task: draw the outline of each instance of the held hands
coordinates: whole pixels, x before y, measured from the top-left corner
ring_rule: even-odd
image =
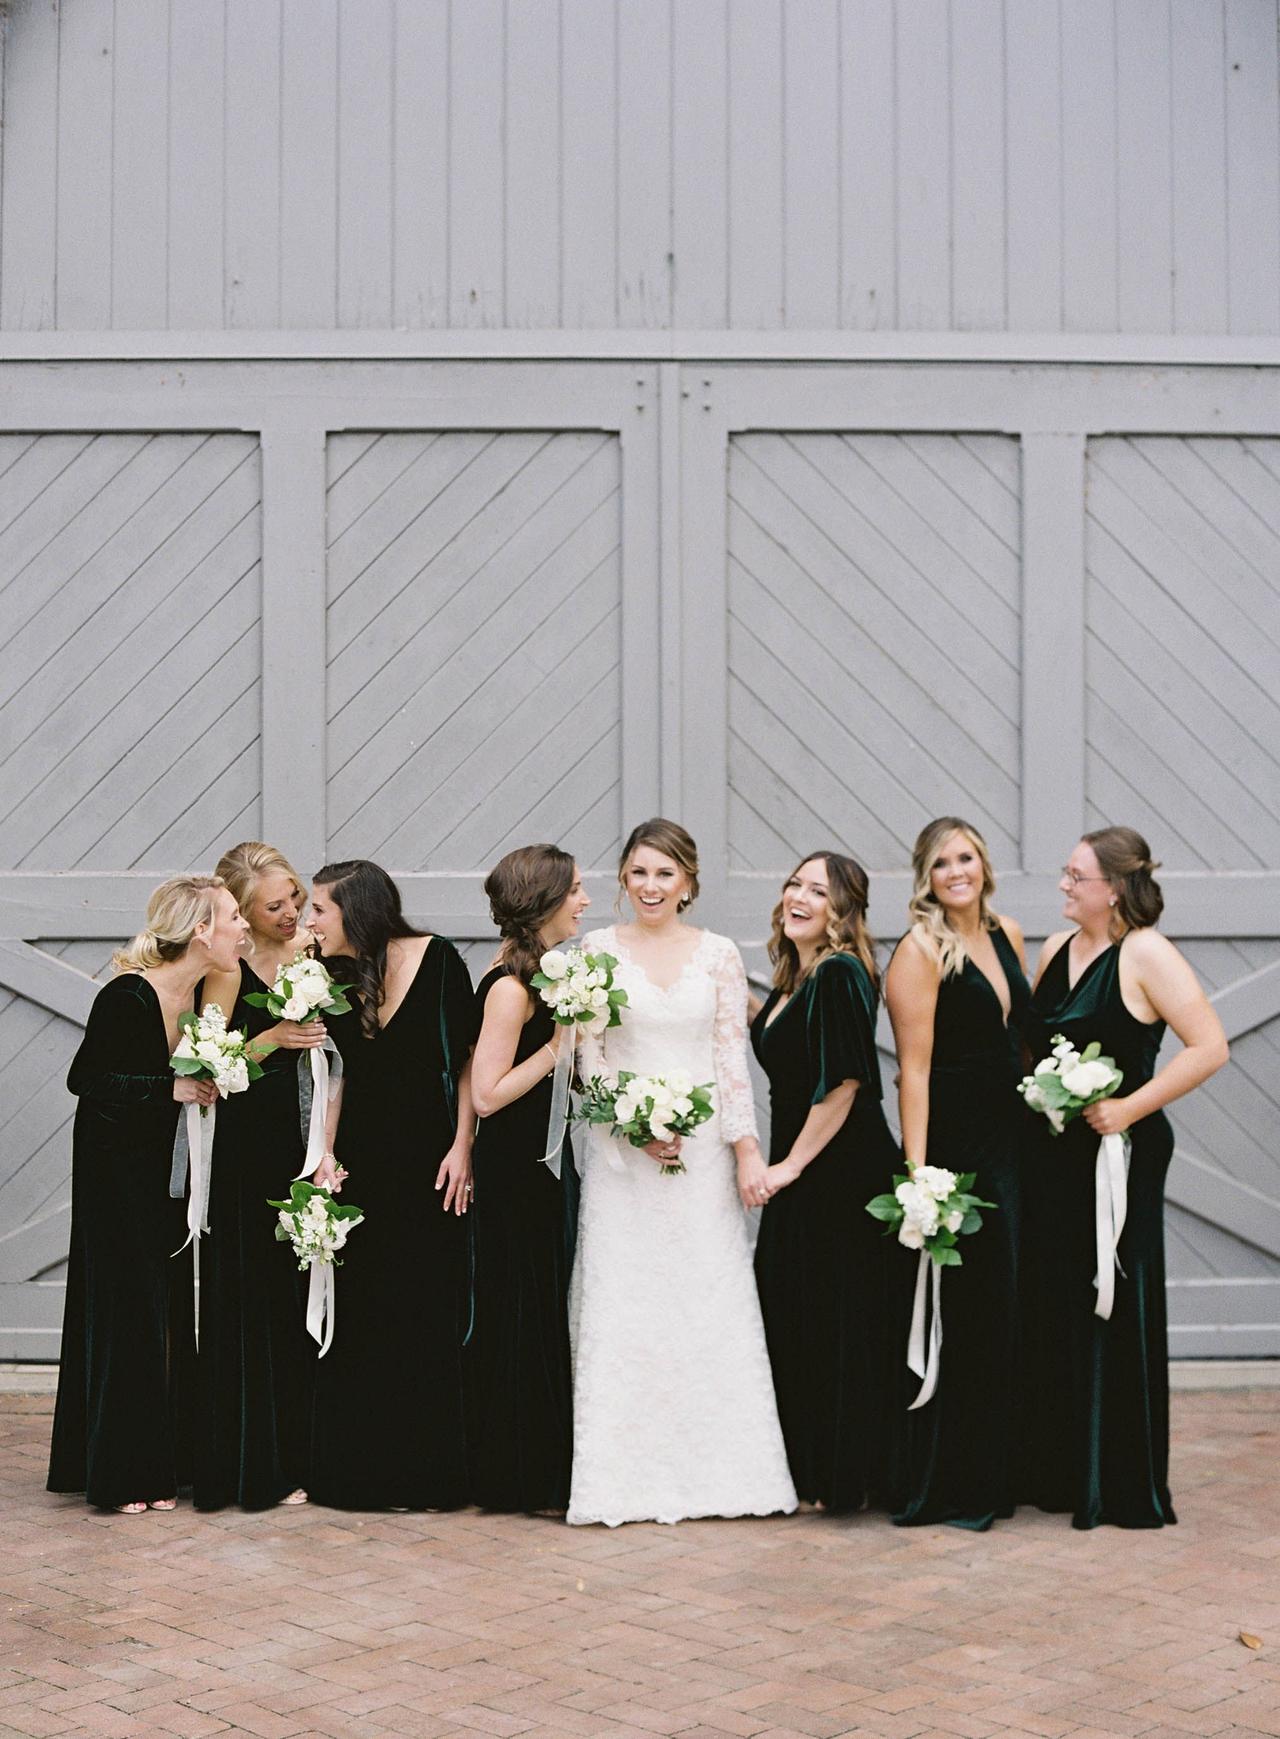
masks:
[[[294,1050],[307,1050],[320,1047],[325,1043],[327,1035],[324,1023],[318,1019],[305,1022],[281,1020],[257,1036],[255,1045]]]
[[[455,1144],[444,1157],[439,1168],[434,1186],[437,1191],[445,1190],[441,1208],[447,1213],[451,1209],[459,1216],[466,1213],[472,1201],[473,1193],[470,1152]]]
[[[1102,1137],[1124,1133],[1135,1120],[1127,1110],[1128,1098],[1106,1098],[1086,1107],[1081,1114],[1093,1132]]]
[[[766,1186],[770,1197],[792,1184],[798,1179],[804,1168],[788,1157],[787,1159],[769,1167],[766,1174]]]
[[[194,1103],[206,1107],[213,1105],[219,1097],[218,1089],[214,1082],[206,1077],[178,1076],[174,1080],[173,1099],[180,1104]]]
[[[749,1210],[762,1206],[768,1199],[770,1194],[769,1169],[765,1163],[758,1143],[753,1142],[738,1156],[737,1169],[738,1192],[744,1207]]]

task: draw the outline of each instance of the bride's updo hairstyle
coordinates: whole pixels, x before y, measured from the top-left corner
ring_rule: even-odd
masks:
[[[772,914],[772,931],[768,945],[768,955],[774,966],[774,986],[789,997],[805,979],[795,944],[784,934],[784,914],[787,901],[786,888],[806,862],[821,861],[826,868],[828,917],[826,932],[810,970],[829,954],[836,952],[851,954],[861,961],[875,985],[879,981],[874,942],[866,922],[869,891],[867,872],[852,858],[832,851],[817,851],[806,854],[784,882],[782,894]]]
[[[570,854],[551,844],[537,844],[518,848],[505,855],[490,872],[483,883],[493,921],[501,937],[501,959],[510,972],[526,985],[537,970],[545,945],[541,939],[542,928],[563,903],[573,886],[575,861]]]
[[[991,931],[998,927],[998,920],[991,911],[989,902],[995,891],[995,877],[986,843],[979,831],[961,817],[945,816],[929,822],[918,837],[912,851],[913,888],[908,907],[911,924],[910,933],[927,955],[938,963],[943,979],[962,970],[967,954],[962,937],[950,926],[943,908],[932,891],[932,870],[940,850],[949,838],[958,833],[964,836],[972,846],[981,864],[983,877],[980,899],[980,925]]]
[[[261,842],[247,841],[231,847],[218,861],[216,873],[232,893],[243,915],[248,918],[249,908],[260,880],[267,874],[278,872],[288,875],[294,883],[296,894],[304,894],[304,883],[291,864],[277,848]]]
[[[1164,907],[1163,894],[1153,874],[1161,865],[1152,860],[1147,841],[1133,828],[1116,825],[1084,834],[1081,842],[1092,847],[1102,873],[1110,882],[1116,897],[1116,915],[1129,930],[1150,927],[1158,922]]]
[[[342,914],[343,926],[351,952],[350,970],[360,999],[360,1021],[364,1036],[373,1037],[379,1031],[378,1011],[384,1001],[388,941],[423,935],[404,918],[399,888],[386,870],[369,860],[344,860],[325,865],[313,878],[315,886],[324,886]]]
[[[142,972],[180,958],[190,944],[198,925],[213,926],[217,892],[226,885],[219,876],[184,874],[168,879],[155,889],[148,902],[145,925],[130,943],[113,955],[111,964],[115,973]]]
[[[642,846],[647,846],[674,861],[689,880],[689,889],[678,904],[682,912],[694,903],[699,893],[697,848],[693,838],[680,824],[661,817],[655,817],[639,824],[633,829],[624,846],[619,860],[618,875],[620,890],[625,894],[627,868],[633,854]]]

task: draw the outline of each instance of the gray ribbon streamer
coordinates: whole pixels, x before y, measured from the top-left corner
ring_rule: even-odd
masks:
[[[574,1057],[574,1047],[566,1034],[562,1034],[552,1078],[552,1099],[548,1125],[548,1149],[542,1159],[558,1181],[561,1177],[562,1151],[568,1116],[569,1089]]]
[[[187,1103],[175,1136],[170,1182],[170,1196],[178,1200],[187,1193],[187,1216],[188,1236],[174,1256],[180,1255],[189,1245],[193,1245],[193,1308],[195,1343],[198,1350],[200,1309],[199,1278],[199,1247],[201,1237],[209,1232],[208,1213],[211,1179],[211,1165],[216,1119],[216,1104],[204,1108],[195,1103]],[[188,1169],[190,1173],[190,1192],[187,1188]]]
[[[304,1165],[297,1178],[310,1177],[321,1162],[325,1149],[325,1125],[327,1108],[335,1096],[342,1079],[343,1069],[342,1057],[331,1036],[326,1035],[325,1044],[298,1055],[299,1107],[302,1137],[306,1146]]]

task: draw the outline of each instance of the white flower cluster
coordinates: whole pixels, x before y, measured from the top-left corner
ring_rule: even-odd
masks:
[[[1055,1133],[1061,1134],[1069,1121],[1089,1104],[1113,1093],[1123,1078],[1112,1058],[1099,1056],[1100,1046],[1095,1042],[1087,1046],[1083,1054],[1069,1041],[1059,1035],[1054,1035],[1051,1055],[1037,1064],[1033,1074],[1024,1078],[1018,1089],[1028,1107],[1046,1117]]]
[[[633,1076],[625,1083],[614,1103],[615,1120],[620,1125],[628,1125],[640,1118],[646,1123],[652,1140],[668,1140],[673,1132],[672,1124],[684,1120],[694,1110],[693,1083],[690,1077],[682,1072],[675,1072],[665,1077]]]
[[[898,1185],[894,1193],[904,1215],[898,1231],[898,1241],[908,1248],[918,1250],[941,1229],[954,1233],[959,1231],[965,1217],[965,1209],[947,1206],[957,1191],[958,1175],[946,1169],[924,1165],[916,1168],[913,1174]]]
[[[307,1021],[332,1001],[330,974],[320,961],[300,955],[290,966],[279,968],[271,993],[282,1000],[280,1018],[297,1022]]]
[[[551,1010],[556,1021],[561,1025],[578,1024],[593,1032],[601,1031],[610,1023],[612,978],[611,964],[606,957],[590,956],[577,948],[569,951],[549,950],[540,959],[540,977],[546,981],[538,986],[541,999]]]
[[[224,1096],[248,1090],[251,1078],[245,1051],[245,1034],[239,1030],[228,1031],[225,1014],[217,1004],[211,1004],[202,1014],[184,1019],[183,1033],[173,1054],[174,1058],[202,1063],[203,1067],[199,1072],[210,1077]]]
[[[343,1248],[350,1230],[359,1220],[338,1217],[334,1214],[332,1198],[323,1190],[317,1189],[300,1209],[282,1209],[278,1215],[279,1224],[291,1245],[300,1270],[308,1268],[313,1262],[323,1266],[333,1264],[338,1252]]]

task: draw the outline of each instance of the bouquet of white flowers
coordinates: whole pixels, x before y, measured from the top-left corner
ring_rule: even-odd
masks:
[[[1029,1108],[1046,1116],[1055,1134],[1061,1134],[1066,1125],[1089,1105],[1101,1099],[1112,1096],[1123,1080],[1123,1072],[1117,1068],[1113,1058],[1102,1056],[1100,1044],[1092,1041],[1081,1053],[1059,1033],[1052,1038],[1052,1054],[1037,1064],[1032,1075],[1024,1077],[1018,1088]]]
[[[606,953],[588,954],[578,948],[566,951],[550,950],[541,956],[540,971],[529,980],[559,1025],[579,1025],[597,1033],[620,1024],[622,1009],[628,1002],[626,990],[613,984],[613,970],[617,964],[616,958]]]
[[[957,1174],[944,1168],[921,1165],[908,1175],[895,1175],[895,1191],[874,1197],[867,1205],[866,1212],[885,1222],[888,1232],[896,1228],[899,1243],[920,1253],[907,1355],[908,1368],[922,1379],[922,1387],[908,1410],[918,1410],[933,1397],[939,1376],[942,1340],[941,1277],[943,1267],[963,1265],[957,1238],[977,1231],[983,1223],[981,1209],[998,1207],[973,1193],[976,1173]],[[925,1326],[928,1292],[932,1288],[932,1314],[927,1351]]]
[[[239,1029],[228,1030],[226,1017],[219,1005],[211,1003],[202,1013],[187,1011],[178,1018],[181,1036],[169,1063],[176,1075],[211,1079],[224,1097],[244,1091],[264,1073],[259,1063],[246,1050],[246,1034]],[[186,1193],[188,1236],[181,1248],[193,1243],[195,1333],[198,1346],[199,1320],[199,1239],[210,1231],[207,1222],[216,1107],[190,1103],[177,1125],[170,1179],[170,1196],[180,1198]],[[190,1192],[186,1186],[190,1170]]]
[[[250,1005],[265,1008],[275,1019],[304,1023],[318,1020],[322,1014],[339,1015],[350,1011],[351,1004],[344,994],[352,985],[335,983],[323,963],[300,952],[289,966],[280,966],[270,991],[247,993],[243,999]],[[325,1113],[342,1077],[341,1054],[328,1036],[323,1044],[298,1055],[300,1119],[307,1152],[300,1177],[310,1176],[321,1162],[325,1151]]]
[[[338,1252],[343,1248],[350,1231],[363,1220],[363,1212],[353,1204],[336,1202],[328,1189],[294,1179],[288,1201],[269,1200],[268,1204],[277,1210],[276,1240],[290,1244],[300,1271],[311,1270],[306,1320],[309,1334],[320,1344],[319,1356],[324,1356],[332,1343],[335,1317],[335,1290],[333,1268],[342,1264]]]
[[[1113,1096],[1125,1077],[1112,1057],[1101,1055],[1101,1044],[1095,1040],[1080,1051],[1059,1033],[1052,1037],[1052,1054],[1037,1064],[1032,1075],[1024,1078],[1018,1089],[1029,1108],[1046,1116],[1056,1136],[1091,1104]],[[1096,1316],[1109,1320],[1113,1308],[1116,1271],[1122,1273],[1117,1249],[1127,1215],[1127,1177],[1131,1146],[1127,1132],[1101,1137],[1095,1164],[1095,1192]]]
[[[608,1125],[614,1135],[624,1136],[632,1146],[643,1148],[654,1142],[689,1134],[714,1115],[711,1083],[696,1085],[683,1073],[673,1072],[665,1076],[647,1076],[623,1070],[614,1078],[596,1075],[584,1086],[577,1118],[592,1124]],[[663,1175],[685,1173],[686,1167],[678,1158],[661,1166]]]

